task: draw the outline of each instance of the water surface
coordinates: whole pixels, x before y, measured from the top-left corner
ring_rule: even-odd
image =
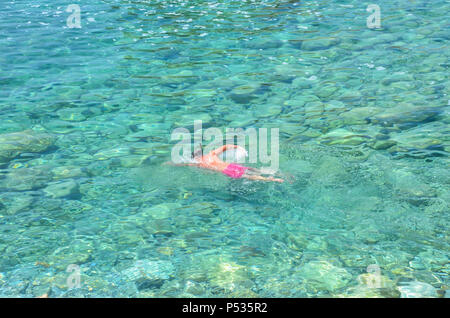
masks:
[[[67,28],[69,1],[3,1],[0,5],[0,241],[0,297],[35,297],[46,293],[52,297],[358,297],[443,296],[449,283],[448,191],[449,177],[449,50],[448,1],[376,1],[381,10],[381,29],[369,29],[366,24],[368,2],[354,1],[77,1],[81,9],[81,28]],[[204,127],[280,128],[280,170],[295,177],[294,183],[272,184],[235,180],[193,168],[162,166],[172,150],[171,132],[178,127],[192,129],[194,120],[202,120]],[[77,264],[81,271],[80,288],[68,288],[68,265]]]

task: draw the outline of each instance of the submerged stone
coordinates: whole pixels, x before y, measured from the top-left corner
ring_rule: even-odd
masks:
[[[65,181],[53,184],[50,185],[45,188],[44,191],[47,195],[53,198],[60,198],[79,195],[79,186],[77,182],[73,180],[68,180],[70,181]]]
[[[408,104],[401,104],[395,107],[387,109],[385,111],[369,117],[371,123],[379,123],[380,125],[389,127],[395,124],[399,126],[399,128],[403,128],[407,129],[415,126],[420,123],[425,122],[429,122],[435,120],[442,112],[440,109],[431,107],[418,107],[414,105]]]
[[[1,196],[0,197],[0,214],[13,215],[21,211],[27,210],[33,203],[35,199],[33,196],[26,193],[19,193],[15,192],[13,193],[7,193]]]
[[[337,38],[330,37],[330,38],[313,39],[309,40],[305,40],[301,42],[301,44],[300,49],[303,50],[310,51],[323,50],[328,49],[335,45],[339,44],[340,40]]]
[[[94,159],[99,160],[106,160],[112,158],[120,157],[125,156],[130,154],[130,148],[126,146],[119,146],[114,148],[102,150],[94,154]]]
[[[78,177],[86,175],[85,170],[82,168],[75,166],[60,166],[52,169],[53,177],[56,180],[62,179],[73,178]]]
[[[240,285],[244,285],[252,282],[248,281],[248,276],[246,267],[238,264],[234,262],[230,262],[222,261],[215,265],[209,270],[208,274],[208,278],[211,285],[219,287],[224,289],[227,291],[233,291]]]
[[[358,145],[367,141],[371,138],[368,136],[355,133],[342,128],[338,128],[324,135],[321,139],[325,144],[330,145]]]
[[[181,205],[177,203],[162,203],[164,204],[159,204],[151,207],[145,208],[143,211],[143,216],[148,217],[155,219],[165,219],[170,217],[175,214],[177,209],[179,209]]]
[[[83,121],[87,118],[86,117],[83,113],[88,109],[86,108],[64,108],[62,109],[57,111],[57,114],[61,120],[79,122],[79,121]]]
[[[244,44],[244,47],[252,49],[268,49],[279,48],[283,45],[282,41],[277,39],[263,38],[257,38],[259,39],[251,40],[249,41]]]
[[[367,124],[369,119],[368,118],[373,116],[380,112],[380,110],[374,107],[355,107],[346,112],[340,114],[340,118],[342,118],[345,124],[352,125],[356,125]]]
[[[414,81],[414,77],[410,74],[405,73],[401,72],[397,72],[399,73],[394,73],[394,74],[383,79],[382,84],[385,85],[389,85],[396,82],[405,82]]]
[[[192,84],[198,81],[199,79],[192,71],[188,70],[183,70],[179,72],[174,74],[169,75],[165,75],[161,77],[161,83],[166,84]]]
[[[0,165],[6,163],[11,160],[23,153],[37,153],[42,152],[46,150],[53,145],[56,139],[55,137],[47,133],[43,132],[30,130],[25,131],[12,133],[2,134],[0,136]]]
[[[145,161],[151,157],[148,155],[129,155],[120,158],[120,163],[122,167],[130,168],[133,167],[138,167],[145,163]]]
[[[249,103],[249,102],[257,97],[256,95],[259,89],[260,89],[260,85],[256,83],[248,83],[247,85],[243,85],[233,88],[231,92],[230,93],[230,98],[235,102],[244,104]]]
[[[302,267],[299,271],[300,274],[303,278],[305,283],[310,286],[317,290],[324,290],[330,292],[332,292],[345,286],[346,286],[352,277],[344,268],[337,267],[330,263],[326,261],[311,261]]]
[[[181,118],[175,120],[175,124],[179,126],[186,127],[188,127],[193,126],[195,121],[202,121],[202,125],[208,124],[212,121],[212,117],[207,113],[201,112],[203,113],[190,113],[181,115]],[[167,131],[164,132],[167,134]]]
[[[334,94],[339,89],[337,86],[333,85],[323,85],[315,91],[315,95],[321,98],[327,98]]]
[[[159,260],[157,261],[145,259],[143,260],[139,260],[134,263],[133,266],[122,271],[122,274],[125,278],[134,282],[139,290],[161,287],[164,281],[169,279],[175,272],[175,268],[170,261]]]
[[[14,169],[9,173],[6,176],[3,180],[0,180],[0,188],[4,187],[11,190],[18,191],[22,191],[33,190],[41,188],[45,186],[51,179],[51,172],[42,168],[22,168],[20,169]]]
[[[438,296],[436,290],[432,285],[425,283],[417,281],[412,281],[414,282],[402,283],[399,287],[398,285],[398,290],[399,290],[401,294],[400,298],[434,298]]]

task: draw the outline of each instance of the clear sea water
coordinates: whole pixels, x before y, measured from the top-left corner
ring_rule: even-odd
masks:
[[[131,0],[65,1],[3,0],[0,9],[0,296],[12,297],[152,297],[446,297],[449,283],[449,91],[449,2],[444,0],[358,1],[135,1]],[[194,119],[202,119],[204,127],[280,128],[280,170],[293,176],[293,183],[274,184],[236,180],[190,167],[164,166],[175,142],[169,139],[175,127],[192,128]],[[368,4],[377,4],[381,11],[381,28],[367,28]],[[68,28],[66,21],[71,14],[65,10],[74,2],[81,8],[81,28]]]

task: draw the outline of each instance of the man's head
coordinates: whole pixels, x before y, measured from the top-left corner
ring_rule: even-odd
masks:
[[[198,159],[202,157],[203,155],[203,148],[201,142],[199,146],[195,151],[194,150],[191,154],[191,158],[195,160],[196,159]]]

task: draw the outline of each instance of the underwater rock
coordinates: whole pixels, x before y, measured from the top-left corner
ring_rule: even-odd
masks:
[[[55,137],[47,133],[43,132],[30,130],[25,131],[5,134],[0,134],[0,165],[8,162],[23,153],[38,153],[43,152],[55,143],[56,139]]]
[[[400,81],[393,83],[389,86],[391,87],[400,90],[407,91],[411,91],[415,89],[416,89],[416,84],[412,82]],[[424,91],[423,93],[425,93]]]
[[[230,121],[229,125],[227,126],[235,128],[240,128],[247,127],[253,124],[256,120],[255,115],[254,117],[253,112],[247,111],[243,112],[234,113],[229,116],[225,116],[225,119]]]
[[[148,131],[139,131],[131,134],[129,134],[123,139],[126,141],[135,142],[148,139],[152,136],[152,133]]]
[[[257,97],[256,95],[259,89],[260,89],[260,85],[256,83],[249,83],[245,85],[238,86],[232,89],[230,93],[230,98],[237,103],[246,104],[250,102],[252,100]]]
[[[298,77],[294,79],[291,84],[294,89],[308,89],[312,87],[312,81],[304,77]]]
[[[401,283],[401,285],[397,287],[401,294],[400,298],[434,298],[438,296],[436,290],[432,285],[425,283],[417,281],[412,281],[414,282]]]
[[[280,132],[281,134],[285,134],[288,136],[293,136],[299,134],[305,130],[305,127],[301,126],[300,121],[299,123],[293,122],[289,123],[288,121],[288,123],[284,123],[281,125],[280,126]]]
[[[400,134],[392,136],[392,140],[396,143],[397,147],[395,149],[396,152],[408,152],[416,150],[429,150],[430,155],[433,149],[438,150],[443,149],[443,143],[441,140],[433,138],[429,138],[421,136],[416,136],[416,139],[412,136],[403,136]],[[421,154],[426,155],[426,151]],[[420,155],[420,151],[418,154]]]
[[[366,48],[370,46],[372,48],[376,45],[384,43],[390,43],[399,40],[400,37],[398,35],[394,34],[380,32],[376,32],[375,31],[375,35],[373,35],[374,32],[371,32],[371,36],[363,37],[361,37],[365,40],[363,42]]]
[[[395,150],[397,151],[406,152],[414,150],[422,150],[432,152],[433,150],[440,151],[444,150],[445,138],[446,138],[444,133],[445,129],[445,124],[437,122],[433,122],[425,125],[419,125],[412,129],[404,130],[399,133],[391,133],[391,139],[395,141],[398,145]]]
[[[151,207],[145,208],[142,213],[142,215],[146,218],[151,217],[149,218],[158,219],[166,219],[170,217],[176,213],[176,210],[180,208],[182,206],[178,203],[162,203],[164,204],[159,204]]]
[[[141,134],[135,135],[131,134],[131,136],[135,136],[140,138],[143,137],[158,136],[162,135],[167,134],[171,127],[171,123],[161,122],[152,123],[154,122],[147,122],[149,123],[145,123],[138,125],[138,128],[144,132],[136,132]]]
[[[60,119],[65,121],[76,122],[84,121],[87,117],[82,113],[88,110],[87,108],[64,108],[62,109],[61,109],[56,112]]]
[[[317,290],[324,290],[332,292],[345,286],[348,284],[352,277],[353,276],[343,268],[338,267],[326,261],[312,261],[302,266],[298,273],[304,278],[304,283],[313,288]]]
[[[131,115],[132,124],[133,123],[134,124],[143,123],[141,124],[150,123],[162,123],[164,118],[164,116],[159,114],[147,113],[135,113]]]
[[[358,134],[347,130],[343,128],[334,129],[334,130],[324,135],[320,138],[324,144],[331,145],[349,145],[353,146],[358,145],[370,140],[369,136]]]
[[[69,181],[64,181],[48,185],[43,191],[49,196],[53,198],[61,198],[80,195],[79,194],[79,186],[77,182],[73,180],[67,180]]]
[[[318,101],[313,101],[311,102],[307,102],[304,106],[304,112],[305,118],[309,119],[316,118],[323,114],[324,110],[324,105],[322,102]]]
[[[361,92],[357,90],[352,90],[345,89],[341,90],[342,94],[340,95],[338,99],[345,102],[356,102],[361,100],[362,96]]]
[[[144,229],[142,227],[147,223],[136,222],[136,220],[132,220],[131,217],[120,219],[111,224],[105,233],[108,237],[114,237],[117,244],[122,245],[135,246],[143,242],[144,242],[144,237],[148,236]]]
[[[335,100],[331,100],[324,103],[324,108],[325,112],[332,114],[342,113],[343,112],[347,110],[348,110],[348,106],[342,102],[340,101]]]
[[[173,255],[174,251],[172,247],[168,246],[165,246],[157,248],[158,253],[169,256]]]
[[[161,83],[166,84],[192,84],[198,82],[199,78],[192,71],[188,70],[183,70],[175,74],[165,75],[161,77]]]
[[[200,97],[212,97],[216,95],[218,93],[216,89],[208,89],[204,88],[206,89],[197,89],[193,90],[190,92],[193,96]]]
[[[295,64],[289,64],[281,64],[274,67],[274,72],[270,74],[270,78],[277,81],[282,82],[288,83],[293,82],[294,79],[300,79],[295,83],[298,85],[301,78],[307,80],[318,71],[314,69],[309,67],[298,68]]]
[[[27,209],[31,206],[35,199],[33,196],[26,193],[5,193],[0,196],[0,215],[13,215],[23,210]]]
[[[245,42],[244,45],[245,48],[254,49],[268,49],[279,48],[283,46],[283,42],[281,40],[268,38],[257,38],[259,39],[255,39]]]
[[[67,165],[69,166],[61,166],[50,169],[53,174],[53,179],[57,180],[61,179],[74,178],[83,176],[87,176],[84,168],[81,168],[77,166],[73,166]]]
[[[77,123],[60,120],[56,120],[56,119],[43,124],[45,128],[53,133],[59,133],[64,134],[69,133],[76,129],[76,124]]]
[[[255,111],[254,114],[258,117],[263,118],[276,116],[281,113],[282,107],[278,105],[269,105],[262,107],[258,107]]]
[[[340,118],[343,120],[344,124],[351,125],[356,125],[367,124],[368,120],[368,118],[373,116],[379,113],[381,111],[377,108],[373,107],[355,107],[346,112],[344,112],[340,114]]]
[[[239,285],[244,286],[253,284],[248,278],[246,267],[230,261],[231,262],[222,261],[217,264],[209,270],[208,275],[209,282],[211,285],[219,287],[224,289],[228,292],[234,291]]]
[[[84,289],[85,293],[92,295],[94,295],[93,292],[96,295],[102,294],[103,295],[109,295],[114,288],[114,283],[111,282],[106,280],[99,276],[92,276],[92,274],[86,275],[82,274],[80,280],[82,284],[81,288]]]
[[[326,251],[328,246],[327,242],[324,237],[315,236],[315,237],[311,239],[308,243],[306,247],[306,250],[311,251]]]
[[[302,251],[307,248],[306,247],[308,244],[308,239],[306,235],[300,232],[296,232],[298,233],[293,233],[289,234],[288,239],[288,247],[293,249],[295,250]]]
[[[407,74],[403,72],[397,72],[399,73],[395,73],[383,79],[382,82],[383,85],[389,85],[396,82],[405,82],[414,81],[414,77],[410,74]]]
[[[169,280],[168,279],[175,274],[175,268],[170,261],[159,260],[157,261],[145,259],[143,260],[139,260],[134,263],[132,267],[126,269],[121,272],[128,280],[134,281],[139,291],[140,290],[161,287],[165,280]]]
[[[357,277],[357,280],[359,284],[366,287],[370,289],[372,288],[376,289],[381,288],[387,288],[392,289],[396,286],[395,285],[393,281],[387,277],[381,274],[381,273],[372,272],[370,273],[366,273],[362,274]]]
[[[393,185],[397,193],[403,198],[410,203],[417,206],[427,203],[432,198],[436,197],[436,191],[431,186],[426,183],[421,181],[416,175],[410,172],[402,170],[393,170],[388,177]]]
[[[311,102],[316,102],[321,100],[316,96],[314,95],[297,95],[284,102],[285,107],[286,106],[289,106],[295,109],[305,105],[306,103]]]
[[[321,85],[321,87],[315,90],[314,94],[320,98],[324,99],[329,97],[339,90],[339,89],[337,86],[333,85]]]
[[[434,121],[442,112],[441,110],[436,108],[430,107],[418,107],[414,105],[410,104],[399,104],[397,107],[390,108],[385,111],[370,117],[369,118],[371,123],[377,123],[383,126],[390,127],[395,124],[401,129],[405,128],[406,129],[413,127],[420,123]]]
[[[385,150],[396,145],[398,143],[394,140],[377,140],[370,144],[369,145],[372,149],[379,150]]]
[[[109,149],[101,150],[94,154],[94,159],[99,160],[106,160],[112,158],[120,157],[125,156],[130,154],[130,148],[127,146],[117,146],[117,147]]]
[[[444,252],[437,250],[428,250],[418,254],[413,260],[413,261],[416,259],[423,264],[424,264],[425,268],[430,269],[434,272],[445,271],[445,267],[449,265],[448,259],[448,255]]]
[[[212,203],[208,202],[197,202],[187,206],[183,206],[183,211],[187,211],[183,213],[190,213],[203,217],[208,217],[212,216],[213,212],[220,208],[216,205]]]
[[[21,191],[25,191],[38,189],[43,187],[52,179],[51,174],[49,171],[43,168],[23,168],[19,169],[14,169],[9,172],[3,180],[0,180],[0,188],[4,187],[10,190]]]
[[[120,158],[120,165],[123,167],[129,168],[134,167],[138,167],[142,165],[145,161],[151,157],[147,155],[129,155]]]
[[[205,288],[199,283],[187,280],[189,281],[186,282],[185,291],[188,293],[197,296],[203,295],[205,292]]]
[[[175,124],[182,127],[189,127],[194,125],[194,121],[202,120],[202,125],[206,125],[212,121],[212,117],[207,113],[192,113],[190,114],[184,114],[180,116],[182,117],[176,120],[175,119]],[[167,130],[163,133],[167,134]]]
[[[150,143],[144,142],[138,142],[130,145],[130,149],[133,154],[145,155],[162,154],[166,154],[171,152],[171,148],[170,150],[171,145],[170,144],[166,144],[154,142]]]
[[[307,40],[302,40],[301,45],[297,45],[297,49],[298,48],[302,50],[310,51],[323,50],[328,49],[340,43],[340,42],[339,38],[335,38],[332,37],[328,38],[315,39]]]
[[[398,298],[400,294],[398,290],[390,285],[386,288],[375,288],[362,284],[358,284],[357,286],[351,287],[346,290],[344,294],[338,294],[337,297],[352,298]]]
[[[145,230],[147,233],[155,235],[164,235],[169,236],[173,234],[175,230],[174,226],[172,224],[170,219],[166,218],[162,218],[160,219],[155,219],[147,220],[142,226]]]
[[[74,264],[81,265],[87,263],[91,259],[92,255],[94,249],[92,241],[88,241],[81,239],[75,240],[69,245],[59,245],[55,246],[56,250],[50,255],[46,256],[45,261],[52,267],[56,268],[56,269],[65,271],[69,265]],[[62,274],[66,274],[65,279],[62,283],[65,285],[67,278],[67,272]],[[67,244],[67,242],[63,243]]]

